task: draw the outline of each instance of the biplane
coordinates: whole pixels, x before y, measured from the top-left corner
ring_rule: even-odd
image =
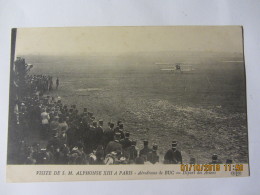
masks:
[[[179,63],[172,64],[168,63],[156,63],[156,65],[160,66],[160,70],[163,71],[175,72],[175,73],[179,72],[180,73],[187,72],[191,72],[195,70],[193,66],[194,65]]]

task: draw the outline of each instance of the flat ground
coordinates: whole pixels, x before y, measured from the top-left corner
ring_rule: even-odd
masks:
[[[163,155],[173,140],[177,140],[185,162],[189,162],[190,157],[195,157],[198,163],[206,163],[210,161],[212,154],[217,153],[220,159],[224,161],[229,157],[236,162],[244,163],[248,161],[247,128],[247,123],[245,97],[245,83],[243,62],[239,62],[242,56],[214,56],[210,58],[194,58],[194,66],[195,70],[189,73],[177,74],[161,71],[156,62],[162,62],[163,56],[149,57],[140,55],[136,56],[127,56],[113,57],[105,56],[75,57],[46,57],[29,56],[25,57],[28,63],[35,64],[30,74],[46,74],[60,77],[60,89],[50,93],[55,96],[61,96],[64,104],[76,104],[80,112],[85,107],[94,112],[97,119],[103,119],[105,122],[123,120],[126,130],[130,132],[132,139],[137,140],[137,147],[142,148],[142,140],[147,139],[152,143],[157,143],[159,147],[159,153]],[[175,56],[175,59],[165,58],[168,62],[174,63],[187,58]],[[193,60],[192,56],[188,59]]]

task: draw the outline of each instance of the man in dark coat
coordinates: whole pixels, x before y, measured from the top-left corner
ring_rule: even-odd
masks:
[[[134,163],[138,153],[136,149],[136,141],[132,141],[131,144],[131,146],[127,148],[126,147],[125,154],[125,155],[129,163],[129,164],[133,164]]]
[[[88,147],[87,149],[87,153],[92,152],[93,152],[94,149],[95,151],[98,145],[98,140],[99,142],[97,135],[97,123],[95,120],[90,127],[89,131],[87,135],[87,143]]]
[[[56,83],[56,91],[58,89],[59,85],[59,78],[57,76]]]
[[[118,131],[121,135],[121,139],[124,139],[125,138],[124,127],[124,126],[121,122],[119,125],[119,130]]]
[[[143,157],[139,155],[135,160],[135,164],[144,164],[144,158]]]
[[[120,140],[120,144],[121,143],[124,150],[131,146],[132,145],[132,141],[129,139],[130,135],[130,133],[128,132],[125,133],[125,138]]]
[[[103,147],[106,148],[107,144],[111,141],[113,141],[114,137],[114,125],[113,123],[109,123],[109,127],[108,128],[104,130],[103,138],[102,139]]]
[[[158,145],[154,144],[156,145],[153,145],[152,152],[149,152],[147,155],[147,161],[148,161],[153,164],[155,164],[159,162],[159,157],[157,153]]]
[[[182,164],[182,156],[180,151],[178,150],[177,149],[177,141],[173,141],[172,144],[172,148],[167,151],[164,157],[164,163],[167,164]]]
[[[213,154],[212,157],[212,161],[208,164],[220,164],[223,162],[218,159],[218,155],[217,154]]]
[[[144,161],[147,161],[147,157],[148,153],[149,153],[153,150],[152,149],[148,147],[148,142],[146,139],[144,142],[143,140],[144,148],[140,150],[140,152],[139,156],[142,156],[144,159]]]
[[[122,154],[122,146],[119,142],[119,141],[121,137],[120,133],[116,133],[115,136],[114,141],[110,141],[107,146],[105,150],[105,153],[106,155],[112,152],[118,152],[116,153],[121,152]]]
[[[103,120],[99,120],[98,125],[96,129],[96,137],[97,141],[96,139],[98,145],[101,145],[102,143],[103,133],[104,135],[103,128]]]

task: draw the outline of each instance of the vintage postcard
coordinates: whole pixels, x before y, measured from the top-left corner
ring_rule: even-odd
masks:
[[[12,43],[10,73],[10,86],[7,166],[7,182],[76,181],[92,180],[155,179],[237,177],[249,176],[248,135],[247,118],[245,66],[243,48],[243,28],[239,26],[141,26],[139,27],[77,27],[55,28],[20,28],[12,30]]]

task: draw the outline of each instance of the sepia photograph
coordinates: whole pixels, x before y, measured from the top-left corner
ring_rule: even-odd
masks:
[[[102,165],[131,165],[154,166],[183,165],[182,171],[186,170],[185,165],[207,165],[207,171],[215,171],[216,165],[236,165],[236,171],[244,164],[248,164],[248,140],[245,69],[243,45],[243,28],[239,26],[142,26],[138,27],[83,27],[51,28],[20,28],[12,30],[12,50],[10,72],[9,119],[7,165]]]

